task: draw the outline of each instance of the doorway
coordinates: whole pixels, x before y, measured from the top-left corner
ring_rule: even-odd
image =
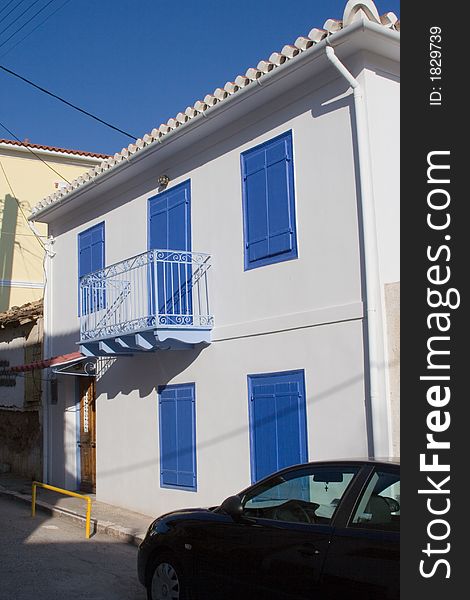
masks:
[[[80,451],[80,471],[81,475],[80,486],[80,491],[96,493],[96,401],[95,378],[91,377],[79,377],[80,395],[80,434],[78,444]]]

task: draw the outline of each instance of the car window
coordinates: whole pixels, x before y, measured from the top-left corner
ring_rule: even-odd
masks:
[[[360,528],[385,530],[390,531],[399,531],[400,525],[400,481],[399,474],[383,471],[375,471],[358,502],[351,521],[350,526]]]
[[[331,521],[340,501],[358,469],[354,467],[333,467],[329,468],[318,467],[292,471],[269,480],[260,486],[256,486],[252,491],[246,494],[242,501],[245,516],[289,522],[297,522],[315,524],[326,524]]]

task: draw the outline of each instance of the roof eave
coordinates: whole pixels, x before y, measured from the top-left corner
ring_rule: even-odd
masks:
[[[242,101],[266,88],[306,65],[317,60],[324,55],[324,49],[327,44],[336,48],[339,56],[343,59],[361,49],[368,50],[373,50],[393,60],[398,60],[399,53],[400,33],[369,21],[360,20],[322,40],[307,50],[269,72],[263,75],[262,79],[254,81],[219,103],[210,107],[203,113],[197,115],[177,128],[170,131],[162,137],[105,171],[88,180],[59,200],[38,210],[28,218],[32,221],[41,221],[49,223],[55,219],[49,218],[60,209],[61,214],[69,204],[78,199],[88,195],[90,191],[118,175],[125,173],[127,169],[132,168],[141,161],[148,158],[182,137],[187,135],[199,128],[214,117],[223,113]],[[361,32],[371,35],[370,43],[364,46],[351,43],[356,35]],[[375,46],[372,42],[373,37],[381,41],[380,46]],[[328,69],[330,64],[325,58],[325,64],[321,67]]]

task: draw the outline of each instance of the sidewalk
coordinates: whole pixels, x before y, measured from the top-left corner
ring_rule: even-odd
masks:
[[[133,512],[111,505],[96,501],[94,494],[86,494],[92,499],[91,518],[91,529],[92,535],[96,532],[108,534],[125,542],[137,545],[142,541],[149,526],[155,517]],[[85,500],[66,496],[37,487],[36,509],[44,511],[52,515],[66,518],[73,521],[78,525],[85,528],[85,520],[87,504]],[[8,473],[0,475],[0,496],[23,502],[31,505],[31,481]]]

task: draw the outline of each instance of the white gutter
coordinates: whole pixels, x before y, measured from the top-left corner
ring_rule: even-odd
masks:
[[[370,415],[368,449],[371,456],[390,456],[388,417],[386,394],[384,340],[381,313],[381,301],[375,209],[371,170],[371,156],[367,124],[366,110],[363,92],[360,84],[337,57],[328,37],[325,54],[332,64],[347,81],[353,89],[355,114],[361,200],[360,204],[363,230],[364,274],[366,297],[366,314],[367,337],[366,344],[369,366]]]
[[[43,331],[43,338],[44,342],[43,349],[44,356],[52,356],[51,351],[51,341],[50,337],[51,325],[51,320],[53,312],[52,299],[52,292],[53,264],[52,260],[53,256],[53,238],[48,238],[46,245],[46,251],[44,257],[45,283],[44,302]],[[49,378],[43,386],[42,402],[43,408],[43,483],[50,483],[51,432],[50,423],[50,402],[51,394]]]

